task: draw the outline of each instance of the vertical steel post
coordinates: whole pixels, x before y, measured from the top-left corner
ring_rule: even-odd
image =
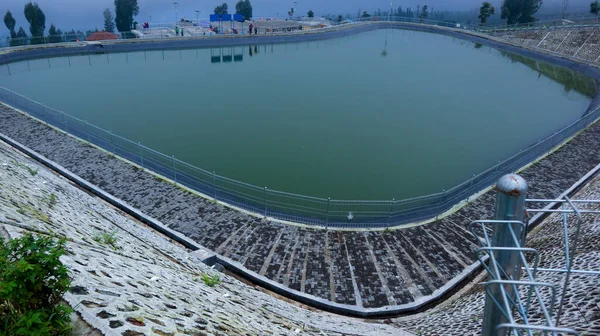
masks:
[[[216,174],[214,170],[213,173],[213,197],[215,201],[217,200],[216,195],[217,191],[216,190]]]
[[[395,203],[395,198],[393,198],[390,205],[390,210],[387,222],[388,228],[389,226],[390,225],[393,211],[394,201]]]
[[[326,227],[328,227],[329,218],[330,204],[330,199],[331,201],[330,197],[328,197],[327,201],[327,205],[326,222]]]
[[[140,158],[140,160],[142,168],[144,168],[144,163],[142,149],[141,144],[142,143],[138,142],[138,147]]]
[[[115,155],[115,148],[113,136],[112,131],[109,131],[109,134],[111,143],[112,151],[113,155]]]
[[[84,120],[84,128],[87,138],[88,143],[90,143],[91,145],[90,134],[88,129],[88,125],[87,121]]]
[[[64,131],[67,132],[67,122],[66,117],[64,113],[65,112],[61,112],[62,118],[63,116],[64,127]]]
[[[495,220],[520,221],[524,221],[525,215],[525,200],[528,189],[527,183],[521,176],[514,174],[508,174],[501,177],[496,184]],[[494,298],[499,302],[500,294],[500,289],[496,286],[489,287],[491,293],[486,293],[484,312],[482,335],[487,336],[497,335],[502,336],[507,334],[506,330],[497,332],[496,327],[500,324],[509,322],[502,313],[501,308],[494,303]],[[503,224],[493,226],[492,242],[492,247],[524,247],[526,232],[520,224]],[[518,251],[494,251],[494,256],[499,265],[499,269],[504,269],[507,275],[499,274],[500,279],[495,280],[519,279],[521,270],[521,263],[520,256]],[[506,286],[504,289],[509,297],[514,299],[516,294],[513,289],[513,286]],[[518,240],[521,240],[516,244],[510,231],[511,227]],[[494,280],[491,274],[489,280]]]
[[[172,161],[172,167],[174,179],[175,183],[177,183],[177,175],[175,165],[175,160],[174,155],[171,157]]]
[[[265,187],[264,190],[264,215],[266,218],[267,214],[267,187]]]

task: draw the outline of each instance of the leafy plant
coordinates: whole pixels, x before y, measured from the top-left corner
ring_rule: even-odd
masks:
[[[210,287],[214,287],[216,285],[221,283],[220,278],[218,274],[216,274],[211,277],[206,274],[203,274],[202,276],[202,280],[206,285]]]
[[[92,239],[97,242],[103,244],[110,245],[114,249],[116,250],[120,248],[116,245],[118,238],[116,235],[116,231],[113,232],[109,233],[105,232],[99,233],[93,236]]]
[[[58,200],[57,196],[53,193],[51,193],[49,197],[44,197],[42,200],[43,202],[47,204],[49,208],[53,208],[53,206],[57,204]]]
[[[45,213],[40,210],[35,208],[28,204],[22,204],[18,205],[21,206],[17,210],[18,213],[27,216],[32,217],[46,223],[51,223],[51,221],[49,215]]]
[[[69,271],[58,259],[66,252],[65,245],[67,239],[35,235],[27,233],[20,238],[0,242],[0,335],[68,335],[70,331],[70,316],[72,309],[60,301],[70,286]]]
[[[12,162],[15,166],[26,169],[29,173],[33,176],[37,175],[38,171],[38,169],[35,169],[35,170],[31,168],[26,165],[25,165],[13,160]]]

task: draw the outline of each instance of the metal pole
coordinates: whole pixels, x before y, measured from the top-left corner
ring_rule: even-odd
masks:
[[[115,148],[113,136],[112,131],[109,131],[110,138],[112,150],[113,155],[115,155]]]
[[[84,129],[87,136],[87,139],[88,143],[91,143],[90,138],[90,134],[88,128],[88,124],[86,120],[84,120]]]
[[[387,223],[389,228],[389,224],[390,226],[393,211],[394,201],[395,203],[395,198],[393,198],[390,205],[390,210]]]
[[[173,174],[175,182],[176,184],[177,182],[177,175],[175,167],[175,159],[173,154],[172,159],[172,166]]]
[[[216,174],[214,170],[213,173],[213,197],[215,201],[217,200],[216,195]]]
[[[63,119],[64,125],[64,129],[66,133],[67,131],[67,122],[66,117],[64,113],[65,112],[61,112]]]
[[[327,204],[326,222],[326,227],[328,227],[329,216],[330,206],[330,197],[328,197]]]
[[[267,214],[267,187],[265,187],[264,190],[264,215],[266,218]]]
[[[138,142],[138,146],[140,158],[142,168],[144,168],[144,163],[142,149],[141,144],[142,143]]]
[[[524,221],[525,215],[525,201],[528,188],[527,182],[520,176],[515,174],[508,174],[501,177],[496,184],[496,191],[495,220],[509,220]],[[497,325],[511,322],[502,314],[502,308],[494,303],[501,297],[501,289],[497,286],[491,286],[488,294],[486,291],[486,297],[484,311],[482,335],[487,336],[497,335],[502,336],[507,335],[507,330],[496,331]],[[523,247],[527,230],[522,233],[522,227],[518,224],[507,224],[493,226],[492,247]],[[492,251],[500,269],[505,270],[506,274],[491,274],[488,280],[518,280],[520,276],[521,264],[520,256],[518,251]],[[507,285],[504,289],[508,297],[514,299],[516,294],[511,286]],[[520,240],[516,245],[511,232],[511,227],[516,237]]]

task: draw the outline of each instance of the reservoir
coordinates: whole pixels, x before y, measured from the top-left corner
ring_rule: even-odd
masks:
[[[333,199],[397,200],[440,192],[449,189],[559,130],[584,114],[597,90],[596,81],[579,73],[463,40],[436,34],[393,29],[381,29],[336,39],[286,44],[257,44],[220,48],[145,51],[39,59],[0,65],[0,85],[97,126],[193,165],[232,179],[279,191]]]

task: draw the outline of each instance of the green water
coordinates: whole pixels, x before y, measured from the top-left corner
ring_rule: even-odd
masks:
[[[448,189],[560,129],[583,114],[596,90],[594,80],[571,71],[500,52],[495,49],[440,35],[398,30],[380,30],[338,39],[294,44],[261,45],[219,49],[169,50],[43,59],[0,66],[0,85],[167,154],[221,175],[276,190],[337,199],[399,199],[433,193]],[[224,62],[220,55],[237,55],[234,61]]]

